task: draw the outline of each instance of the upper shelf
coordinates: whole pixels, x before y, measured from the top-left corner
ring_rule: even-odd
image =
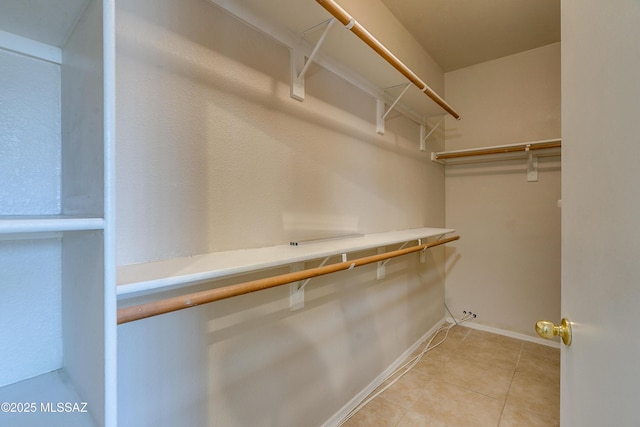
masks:
[[[392,104],[402,92],[404,84],[413,83],[394,108],[421,124],[429,117],[440,115],[445,112],[440,105],[425,96],[425,88],[412,82],[395,67],[378,51],[371,49],[342,24],[336,24],[328,32],[314,61],[374,96]],[[309,0],[282,0],[275,2],[267,2],[263,0],[209,0],[246,23],[269,35],[290,48],[305,46],[309,54],[322,35],[325,25],[320,25],[332,18],[331,14],[315,1]],[[414,68],[414,64],[426,67],[424,58],[406,58],[395,52],[397,57]],[[349,9],[353,1],[344,1],[344,9],[351,14],[356,21],[361,18]],[[379,11],[375,10],[379,5],[372,3],[366,7],[372,10],[369,19]],[[381,6],[380,14],[391,13]],[[428,86],[428,76],[422,76]],[[380,37],[372,32],[371,37]]]
[[[117,295],[123,295],[144,292],[161,291],[175,286],[196,283],[264,269],[273,268],[345,253],[349,253],[401,243],[441,236],[456,231],[452,229],[432,228],[421,228],[408,230],[363,235],[359,237],[322,241],[295,246],[287,245],[213,253],[146,263],[120,266],[117,272]]]
[[[32,0],[28,1],[0,1],[0,30],[41,43],[59,48],[63,46],[76,22],[88,4],[88,0]]]
[[[317,0],[325,9],[373,50],[382,58],[405,77],[410,82],[423,93],[431,99],[444,110],[458,120],[461,116],[441,97],[422,80],[405,64],[395,55],[388,49],[373,35],[362,26],[354,17],[332,0]]]

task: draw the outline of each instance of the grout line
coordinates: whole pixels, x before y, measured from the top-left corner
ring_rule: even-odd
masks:
[[[512,374],[508,389],[498,421],[498,427],[500,426],[501,421],[504,414],[504,410],[506,407],[507,401],[508,401],[511,390],[512,385],[517,371],[522,353],[524,349],[524,343],[525,342],[521,343],[521,347],[517,357],[516,364],[515,368]]]

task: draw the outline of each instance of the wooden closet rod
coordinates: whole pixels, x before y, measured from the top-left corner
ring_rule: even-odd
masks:
[[[183,309],[261,290],[279,286],[311,278],[357,267],[416,252],[457,240],[459,236],[452,237],[438,240],[434,242],[419,245],[390,252],[338,263],[256,280],[241,283],[184,295],[118,309],[117,322],[121,324]]]
[[[383,45],[348,13],[333,0],[316,0],[319,4],[357,36],[397,70],[441,107],[455,118],[460,120],[460,115],[442,98],[425,83],[411,70]]]
[[[483,149],[473,149],[456,152],[435,153],[434,160],[440,160],[458,158],[484,155],[499,154],[505,153],[527,151],[527,146],[529,150],[536,150],[556,148],[561,147],[561,140],[555,140],[553,141],[527,144],[527,143],[516,145],[496,147],[492,147]]]

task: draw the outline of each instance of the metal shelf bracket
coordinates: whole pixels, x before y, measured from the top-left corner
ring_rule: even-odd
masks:
[[[309,278],[303,281],[298,281],[290,284],[290,310],[295,311],[304,308],[304,290],[307,284],[310,282],[311,278]],[[300,262],[291,265],[290,271],[293,272],[303,271],[305,266],[304,262]],[[332,256],[328,256],[320,263],[318,267],[324,267],[331,257]],[[343,260],[345,256],[346,258],[346,254],[343,254]]]
[[[430,129],[428,133],[426,133],[426,128],[424,125],[420,125],[420,151],[426,151],[426,141],[433,133],[445,119],[446,115],[444,115],[438,122],[437,124]]]
[[[376,128],[376,132],[381,135],[384,135],[385,120],[390,111],[392,111],[396,105],[400,100],[412,84],[411,83],[407,83],[404,89],[396,99],[385,112],[385,103],[383,99],[377,99],[377,105]]]
[[[387,259],[383,261],[379,261],[377,264],[377,279],[379,280],[384,278],[386,274],[386,265],[390,260],[391,259]],[[397,250],[401,250],[405,248],[412,241],[406,241],[405,243],[400,246]],[[378,248],[378,254],[382,254],[386,252],[384,248]],[[419,245],[421,245],[421,239],[418,239]],[[421,256],[422,254],[425,251],[421,251]]]
[[[303,284],[299,281],[290,284],[290,310],[295,311],[304,308],[304,285],[311,279],[307,279]],[[305,262],[298,262],[290,265],[290,272],[296,272],[303,271],[305,266]]]
[[[376,277],[378,281],[384,278],[386,273],[386,267],[385,269],[386,262],[382,261],[378,261],[380,262],[377,262],[377,273]],[[378,248],[377,252],[378,254],[382,254],[386,251],[385,250],[384,248]]]
[[[290,91],[291,97],[299,101],[303,101],[305,96],[305,75],[309,67],[315,58],[329,31],[337,19],[332,18],[327,21],[327,25],[308,58],[305,57],[303,49],[299,47],[295,47],[291,49],[291,87]]]

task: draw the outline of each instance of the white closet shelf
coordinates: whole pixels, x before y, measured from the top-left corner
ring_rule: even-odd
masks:
[[[104,225],[103,218],[59,215],[51,215],[49,216],[0,216],[0,234],[15,233],[28,233],[51,232],[71,231],[94,230],[103,229]]]
[[[286,245],[213,253],[146,263],[119,266],[117,272],[117,294],[121,296],[143,292],[147,293],[164,290],[181,285],[186,285],[250,272],[279,267],[341,254],[351,253],[401,243],[442,236],[455,231],[454,229],[434,228],[421,228],[407,230],[377,233],[342,239],[319,241],[296,246]]]
[[[366,38],[370,40],[375,37],[358,24],[358,36],[351,34],[353,26],[336,25],[323,37],[323,29],[332,15],[326,8],[328,2],[321,2],[293,0],[283,0],[276,2],[269,2],[262,0],[208,0],[237,18],[276,40],[291,49],[292,53],[299,52],[297,56],[303,59],[313,57],[313,61],[363,90],[379,100],[383,100],[390,105],[396,100],[403,99],[393,108],[421,125],[426,125],[426,118],[438,116],[443,113],[443,108],[455,117],[460,117],[446,103],[409,69],[400,61],[408,58],[398,58],[375,39],[376,48],[360,38],[366,32]],[[412,88],[405,95],[400,94],[405,83],[411,83]],[[424,94],[435,95],[432,101],[427,99]],[[330,2],[332,11],[338,7],[334,2]],[[318,52],[314,56],[313,49],[320,45]],[[349,11],[344,11],[340,17],[345,18]],[[294,74],[298,74],[302,67],[299,63],[300,67]],[[407,72],[399,71],[407,68]]]

